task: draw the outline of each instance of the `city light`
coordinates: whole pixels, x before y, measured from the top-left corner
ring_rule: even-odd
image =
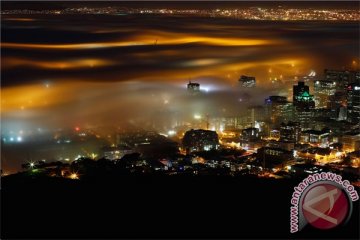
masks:
[[[70,175],[70,179],[79,179],[79,177],[77,173],[73,173]]]
[[[203,87],[205,88],[201,88],[206,92],[209,92],[209,88],[207,87]]]
[[[236,235],[254,238],[270,233],[280,233],[270,238],[289,237],[289,229],[281,229],[279,223],[294,219],[304,231],[299,235],[311,238],[310,234],[321,232],[312,228],[312,219],[289,218],[290,196],[288,190],[297,185],[304,195],[298,200],[315,197],[299,185],[309,174],[324,175],[338,174],[355,186],[360,186],[360,127],[360,74],[358,53],[360,12],[355,2],[254,1],[223,3],[174,1],[150,3],[110,2],[75,2],[38,4],[31,1],[24,4],[1,3],[2,40],[1,71],[1,177],[8,193],[4,202],[9,205],[4,212],[14,225],[5,232],[14,235],[45,235],[50,238],[52,231],[63,236],[97,236],[101,233],[141,235],[172,230],[167,235],[193,232],[198,236]],[[334,231],[342,238],[358,237],[356,221]],[[346,190],[338,192],[340,203],[348,203],[348,208],[343,211],[350,222],[351,203]],[[147,214],[153,219],[166,216],[165,224],[140,218]],[[243,223],[231,222],[232,216],[245,216]],[[27,196],[36,207],[26,207],[23,196]],[[323,239],[333,236],[335,232],[323,230]],[[184,207],[193,205],[199,209],[185,212]],[[69,218],[68,213],[77,215],[64,222],[61,217]],[[328,214],[317,203],[313,207]],[[118,216],[115,222],[106,213]],[[293,208],[301,214],[307,209]],[[180,215],[187,217],[185,225]],[[34,221],[39,216],[43,221]]]
[[[168,133],[169,136],[172,136],[176,134],[177,133],[173,130],[169,130]]]
[[[194,119],[197,119],[198,120],[202,118],[201,115],[197,114],[194,114]]]
[[[4,31],[14,33],[2,43],[5,83],[2,92],[2,123],[5,127],[1,137],[7,155],[12,156],[15,148],[19,147],[18,160],[28,156],[36,162],[22,165],[24,169],[34,168],[51,176],[57,176],[52,163],[38,161],[42,159],[53,159],[67,178],[78,179],[77,173],[68,174],[73,164],[92,163],[96,166],[105,162],[112,167],[128,154],[140,154],[139,159],[131,155],[135,160],[122,170],[146,172],[144,165],[167,174],[177,174],[178,170],[158,163],[175,162],[174,167],[187,160],[185,156],[213,149],[222,161],[213,164],[214,155],[182,167],[199,176],[203,172],[191,165],[204,164],[203,168],[220,166],[230,172],[235,175],[247,166],[256,176],[280,178],[279,167],[291,174],[291,168],[308,161],[312,165],[340,163],[350,168],[360,136],[357,131],[359,118],[357,92],[360,88],[358,84],[357,56],[351,51],[359,44],[351,33],[357,31],[354,22],[360,19],[360,13],[356,10],[329,9],[324,5],[321,9],[271,6],[219,9],[165,8],[76,7],[48,10],[10,9],[1,10],[4,16]],[[86,26],[80,30],[65,20],[62,26],[85,38],[63,39],[56,20],[60,17],[66,20],[72,14],[91,17],[78,18],[80,26]],[[34,41],[26,37],[25,27],[36,26],[44,40]],[[105,21],[98,15],[109,15],[110,19],[140,18],[129,26],[125,21],[117,21],[116,28],[112,21]],[[167,26],[167,19],[174,16],[183,16],[181,29],[175,25]],[[148,18],[150,13],[153,23],[144,31],[141,22]],[[325,39],[324,35],[332,37],[331,44]],[[43,29],[53,29],[53,36]],[[99,39],[86,38],[95,34]],[[273,34],[273,28],[282,34]],[[185,31],[190,28],[202,31]],[[23,146],[29,153],[20,150]],[[223,18],[234,18],[224,22]],[[338,21],[334,25],[327,21]],[[332,59],[342,59],[338,63]],[[342,148],[334,146],[341,143]],[[276,173],[268,173],[275,169]]]
[[[351,20],[353,21],[360,20],[360,14],[356,11],[352,9],[334,9],[330,8],[320,9],[314,9],[310,8],[308,9],[292,7],[293,8],[271,7],[232,8],[230,9],[214,9],[202,10],[198,9],[158,8],[152,8],[148,9],[144,8],[136,9],[129,9],[125,14],[122,8],[115,8],[117,7],[107,8],[96,7],[94,8],[81,8],[67,8],[59,10],[48,10],[44,11],[38,10],[3,10],[2,12],[5,16],[8,14],[52,14],[56,15],[63,14],[103,14],[118,15],[120,16],[126,14],[157,14],[166,15],[179,14],[196,15],[216,17],[223,17],[239,19],[258,20],[296,21],[297,20],[313,20],[332,21]],[[7,21],[31,22],[35,20],[32,18],[23,18],[7,17]]]
[[[312,69],[308,76],[311,77],[315,77],[316,76],[316,72],[313,70]]]
[[[293,156],[296,157],[298,156],[298,151],[296,150],[293,151]]]

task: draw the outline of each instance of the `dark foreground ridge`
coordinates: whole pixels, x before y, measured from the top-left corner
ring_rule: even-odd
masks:
[[[42,176],[35,177],[24,174],[16,174],[2,178],[2,201],[1,238],[41,238],[45,239],[56,238],[241,238],[261,238],[284,239],[296,238],[327,239],[333,238],[344,239],[359,239],[359,201],[355,202],[352,216],[348,224],[328,231],[320,231],[309,227],[298,233],[294,234],[289,233],[290,200],[293,189],[300,181],[292,179],[263,179],[248,177],[206,176],[128,176],[82,180],[75,180]]]

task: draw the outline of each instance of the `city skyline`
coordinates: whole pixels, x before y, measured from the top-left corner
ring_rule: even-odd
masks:
[[[6,1],[1,3],[1,199],[2,205],[1,238],[31,238],[35,239],[72,238],[233,238],[313,239],[326,238],[359,239],[360,139],[360,2],[326,1],[252,1],[226,2],[206,1],[112,2],[88,1],[16,2]]]
[[[221,14],[215,18],[202,12],[173,14],[168,11],[158,10],[154,13],[143,12],[144,6],[126,9],[120,8],[125,14],[118,14],[119,5],[126,5],[131,3],[116,3],[115,12],[107,7],[105,12],[98,14],[96,9],[84,11],[84,3],[70,9],[67,3],[60,3],[63,12],[58,12],[59,4],[49,4],[45,7],[54,10],[40,14],[22,12],[17,9],[28,9],[31,5],[38,9],[39,4],[16,4],[16,9],[6,13],[11,4],[5,5],[3,17],[2,58],[2,141],[20,139],[23,144],[41,131],[51,135],[61,129],[72,129],[76,126],[86,129],[107,128],[106,133],[131,125],[165,134],[177,127],[192,125],[195,118],[247,117],[249,107],[264,106],[264,100],[270,96],[281,95],[292,101],[292,86],[302,80],[307,81],[312,92],[314,88],[312,81],[324,79],[324,69],[355,70],[359,67],[358,23],[354,21],[246,21],[222,15],[227,14],[209,6],[210,14]],[[200,84],[200,94],[193,98],[189,97],[185,87],[189,80]],[[253,76],[256,80],[256,88],[241,87],[238,81],[241,75]],[[218,131],[225,128],[213,125],[209,128]],[[174,22],[182,22],[181,26],[171,27]],[[25,158],[25,152],[18,159]],[[272,7],[272,2],[264,5]],[[102,25],[95,25],[98,20]],[[177,7],[170,4],[168,8]],[[186,3],[179,4],[186,7]]]

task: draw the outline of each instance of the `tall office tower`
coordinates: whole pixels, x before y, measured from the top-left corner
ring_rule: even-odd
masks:
[[[265,99],[266,113],[268,119],[272,126],[276,126],[278,125],[282,122],[287,122],[292,120],[293,118],[294,110],[293,106],[291,102],[287,101],[287,98],[283,96],[269,96],[269,98]]]
[[[336,91],[335,94],[329,97],[328,108],[331,112],[331,118],[337,120],[338,120],[340,111],[340,108],[346,107],[347,103],[347,96],[345,92],[343,91]]]
[[[328,108],[331,109],[331,118],[338,120],[344,120],[348,118],[352,122],[358,122],[358,108],[356,107],[357,101],[358,91],[354,88],[360,85],[360,71],[355,71],[341,70],[343,71],[325,69],[325,79],[333,82],[336,86],[336,90],[335,94],[329,97]],[[346,114],[345,109],[347,109]]]
[[[348,86],[347,96],[348,120],[349,120],[354,123],[359,123],[360,121],[360,85],[359,83],[355,83]]]
[[[188,91],[192,93],[196,93],[200,92],[200,84],[198,83],[194,83],[190,81],[189,82],[187,85],[187,87]]]
[[[265,121],[265,114],[266,110],[265,110],[264,106],[258,105],[248,106],[246,113],[246,120],[248,125],[253,126],[255,125],[255,122],[261,122]]]
[[[239,80],[239,81],[243,87],[255,87],[256,85],[256,81],[255,77],[248,76],[242,75]]]
[[[316,108],[327,108],[329,103],[329,97],[335,94],[336,90],[336,82],[324,80],[317,80],[315,81],[314,82],[314,99]]]
[[[310,96],[309,87],[303,82],[298,82],[298,85],[294,85],[293,88],[293,103],[295,110],[295,117],[296,121],[300,122],[301,127],[304,131],[304,129],[309,129],[312,121],[313,115],[313,111],[315,107],[315,103],[311,94]]]
[[[330,81],[334,83],[335,83],[337,92],[338,91],[345,91],[348,86],[349,85],[356,82],[356,80],[359,76],[359,72],[355,71],[339,70],[333,70],[325,69],[324,71],[325,79],[326,81]]]

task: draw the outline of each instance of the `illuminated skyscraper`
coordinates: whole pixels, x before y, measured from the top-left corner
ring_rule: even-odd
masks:
[[[347,94],[343,91],[338,91],[333,95],[332,95],[329,97],[328,108],[331,112],[331,118],[336,120],[340,119],[339,118],[340,109],[346,107],[347,103]]]
[[[248,116],[248,122],[252,125],[256,124],[254,123],[257,122],[261,122],[265,121],[266,116],[265,115],[266,109],[263,107],[265,106],[257,105],[253,105],[255,106],[250,106],[248,107],[246,115]]]
[[[255,77],[248,76],[242,75],[239,80],[239,81],[243,87],[255,87],[256,85],[256,81]]]
[[[348,117],[351,122],[358,123],[360,122],[360,84],[352,84],[348,86],[347,97]]]
[[[349,84],[354,83],[355,83],[357,76],[358,78],[359,72],[353,71],[349,71],[345,70],[341,71],[337,70],[333,70],[325,69],[324,73],[325,77],[325,80],[328,81],[335,83],[336,87],[336,90],[341,91],[345,91]]]
[[[192,93],[196,93],[200,92],[200,84],[198,83],[194,83],[190,81],[189,82],[187,85],[187,87],[188,91]]]
[[[293,116],[293,106],[291,102],[288,102],[286,97],[280,96],[270,96],[269,98],[265,99],[265,103],[267,116],[269,120],[272,125],[277,125],[281,123],[282,122],[287,122],[292,120]]]
[[[335,94],[336,90],[336,82],[332,81],[322,80],[317,80],[315,81],[314,82],[314,96],[315,104],[316,108],[327,108],[329,103],[329,97]]]
[[[306,104],[306,105],[310,104],[313,100],[313,96],[311,94],[310,96],[309,86],[305,85],[305,83],[299,81],[298,84],[293,86],[293,104],[296,106],[300,106]]]
[[[315,130],[311,129],[309,130],[303,131],[301,134],[301,141],[305,143],[318,144],[328,144],[329,142],[329,135],[330,133],[328,129],[319,130]]]
[[[298,82],[298,85],[294,85],[293,88],[293,104],[295,108],[295,117],[300,124],[302,129],[308,129],[310,128],[310,124],[312,120],[313,115],[313,111],[315,107],[315,103],[311,94],[310,96],[309,87],[303,82]]]

